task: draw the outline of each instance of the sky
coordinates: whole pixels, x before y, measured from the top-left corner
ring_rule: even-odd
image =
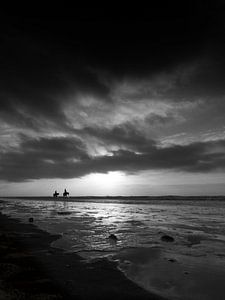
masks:
[[[223,1],[185,1],[180,4],[163,1],[148,8],[141,7],[131,13],[126,9],[117,15],[111,10],[99,11],[90,13],[84,10],[78,10],[71,16],[56,16],[4,17],[0,22],[0,196],[49,196],[57,189],[61,194],[65,187],[73,196],[86,195],[225,195],[225,24],[225,13]]]

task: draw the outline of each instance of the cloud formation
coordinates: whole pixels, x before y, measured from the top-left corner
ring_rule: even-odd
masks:
[[[209,172],[224,168],[224,132],[225,92],[224,88],[225,68],[223,35],[224,23],[221,13],[221,2],[215,2],[213,7],[204,3],[198,4],[194,3],[181,12],[170,7],[155,7],[148,17],[143,16],[143,20],[95,20],[67,18],[60,21],[57,17],[47,18],[16,18],[1,20],[2,24],[0,35],[2,42],[0,53],[0,142],[0,180],[21,181],[44,178],[68,178],[79,177],[95,172],[122,171],[126,173],[133,173],[145,170],[175,170],[189,172]],[[207,141],[205,137],[210,130]]]
[[[0,160],[1,179],[11,181],[22,181],[31,179],[50,178],[72,178],[79,177],[95,172],[106,173],[110,171],[122,171],[126,173],[134,173],[146,170],[172,170],[192,172],[202,172],[216,170],[225,170],[225,140],[215,141],[217,142],[194,143],[182,146],[178,145],[162,148],[158,147],[155,143],[151,142],[142,152],[137,153],[133,151],[123,150],[114,151],[111,155],[106,155],[94,157],[88,155],[85,145],[79,139],[63,138],[42,139],[36,140],[24,140],[19,149],[20,150],[3,153]]]

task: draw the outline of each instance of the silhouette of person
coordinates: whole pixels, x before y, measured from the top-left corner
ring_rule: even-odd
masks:
[[[67,189],[64,189],[63,197],[67,197],[69,194],[70,193],[65,190]]]
[[[57,197],[59,194],[56,189],[55,192],[54,191],[53,197]]]

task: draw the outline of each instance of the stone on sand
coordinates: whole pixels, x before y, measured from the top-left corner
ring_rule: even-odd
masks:
[[[163,235],[161,238],[162,241],[167,242],[174,242],[174,238],[168,235]]]

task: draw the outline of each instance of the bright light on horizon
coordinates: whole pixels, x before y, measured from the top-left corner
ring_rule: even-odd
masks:
[[[87,175],[85,179],[88,181],[89,185],[93,187],[94,186],[96,190],[105,190],[109,195],[111,192],[116,193],[118,186],[119,185],[123,184],[126,180],[126,176],[123,172],[115,171],[111,171],[113,172],[103,173],[92,173],[88,175]]]
[[[129,174],[119,171],[114,171],[106,173],[92,173],[78,178],[62,179],[58,178],[33,180],[15,183],[0,181],[0,196],[50,196],[50,198],[56,189],[59,192],[61,197],[65,187],[72,196],[127,196],[131,195],[136,196],[156,195],[156,196],[172,194],[179,195],[221,195],[225,193],[224,173],[202,174],[189,174],[179,173],[179,179],[174,173],[168,172],[145,172],[137,174]]]

